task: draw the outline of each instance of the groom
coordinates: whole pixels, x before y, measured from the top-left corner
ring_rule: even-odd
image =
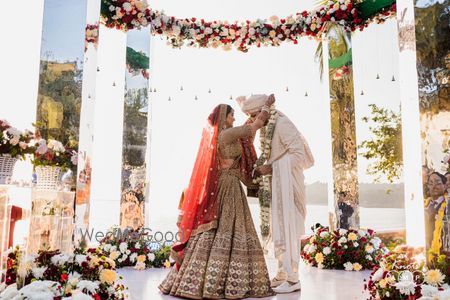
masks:
[[[301,289],[298,271],[301,247],[301,237],[305,232],[306,202],[303,170],[313,167],[314,159],[306,140],[293,123],[284,114],[277,110],[277,116],[270,149],[270,155],[265,164],[256,168],[255,172],[257,176],[266,175],[272,175],[271,192],[272,190],[270,237],[274,244],[275,256],[278,261],[278,272],[271,282],[272,289],[278,293],[289,293]],[[237,100],[243,112],[253,118],[260,112],[269,96],[265,95],[253,95],[249,97],[241,96]]]

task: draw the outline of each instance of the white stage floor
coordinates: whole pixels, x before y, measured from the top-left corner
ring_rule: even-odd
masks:
[[[360,300],[367,299],[368,295],[364,290],[364,279],[368,279],[370,271],[351,272],[336,270],[321,270],[306,266],[302,263],[300,267],[300,278],[302,285],[302,291],[289,294],[279,294],[275,296],[266,298],[258,298],[261,300],[340,300]],[[174,300],[179,298],[168,296],[160,293],[157,287],[165,277],[169,270],[167,269],[150,269],[142,271],[137,271],[130,268],[125,268],[118,271],[124,278],[124,283],[129,287],[130,297],[131,300]],[[276,261],[269,258],[268,263],[269,272],[272,278],[276,272]]]

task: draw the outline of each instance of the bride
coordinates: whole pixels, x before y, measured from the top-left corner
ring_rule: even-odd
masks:
[[[207,126],[204,131],[189,185],[186,190],[180,213],[179,226],[181,241],[172,247],[172,256],[176,264],[159,287],[163,293],[192,299],[213,298],[221,298],[234,299],[252,297],[265,297],[273,295],[267,269],[259,239],[254,226],[245,194],[240,181],[247,185],[251,184],[251,172],[256,155],[253,148],[252,141],[257,130],[264,126],[269,117],[269,107],[276,99],[271,94],[262,110],[254,121],[238,127],[233,127],[234,111],[229,105],[223,104],[217,106],[209,116]]]

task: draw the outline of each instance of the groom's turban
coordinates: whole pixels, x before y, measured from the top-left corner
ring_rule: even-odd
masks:
[[[241,108],[241,109],[245,114],[250,115],[259,112],[266,102],[267,98],[268,100],[268,95],[263,94],[260,94],[256,95],[252,95],[248,97],[244,96],[239,96],[236,100]]]

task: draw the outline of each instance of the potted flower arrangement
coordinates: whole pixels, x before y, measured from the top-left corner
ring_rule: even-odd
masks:
[[[443,272],[438,268],[429,268],[425,263],[425,256],[412,249],[401,249],[399,247],[391,253],[385,255],[379,260],[378,264],[373,270],[365,287],[369,291],[369,300],[377,300],[400,299],[411,300],[416,299],[420,300],[443,299],[450,297],[450,289],[447,271]],[[445,262],[440,261],[442,266],[448,267]],[[440,260],[446,260],[444,257]]]
[[[117,227],[113,227],[101,242],[98,248],[104,254],[115,262],[117,268],[128,267],[133,267],[138,270],[143,270],[147,268],[171,267],[170,254],[170,247],[165,245],[159,245],[159,249],[154,250],[149,247],[151,236],[143,231],[145,230],[123,229]]]
[[[13,172],[14,166],[18,158],[19,159],[24,159],[26,154],[31,154],[34,148],[30,147],[30,142],[33,137],[33,134],[27,130],[23,132],[12,126],[5,120],[0,120],[0,184],[4,184],[7,178],[11,177]]]
[[[376,237],[373,230],[339,229],[332,231],[327,227],[317,224],[314,229],[314,234],[310,237],[308,242],[302,249],[301,256],[308,265],[325,269],[344,269],[347,271],[359,271],[363,269],[371,269],[376,265],[377,259],[387,252],[380,238]]]
[[[36,299],[36,292],[40,295],[39,299],[84,299],[107,300],[122,300],[128,298],[126,291],[126,287],[118,282],[120,278],[115,271],[115,262],[106,257],[97,249],[76,249],[74,254],[65,254],[58,251],[40,251],[37,256],[33,256],[21,257],[19,248],[18,247],[8,254],[8,265],[13,265],[19,267],[9,270],[9,275],[5,290],[0,292],[0,299]],[[17,277],[20,281],[15,280]]]
[[[36,187],[40,189],[56,189],[60,182],[62,172],[68,169],[74,168],[77,163],[77,151],[72,149],[65,148],[59,141],[49,139],[48,142],[43,138],[36,143],[35,148],[34,156],[32,161],[35,168],[37,179]]]

